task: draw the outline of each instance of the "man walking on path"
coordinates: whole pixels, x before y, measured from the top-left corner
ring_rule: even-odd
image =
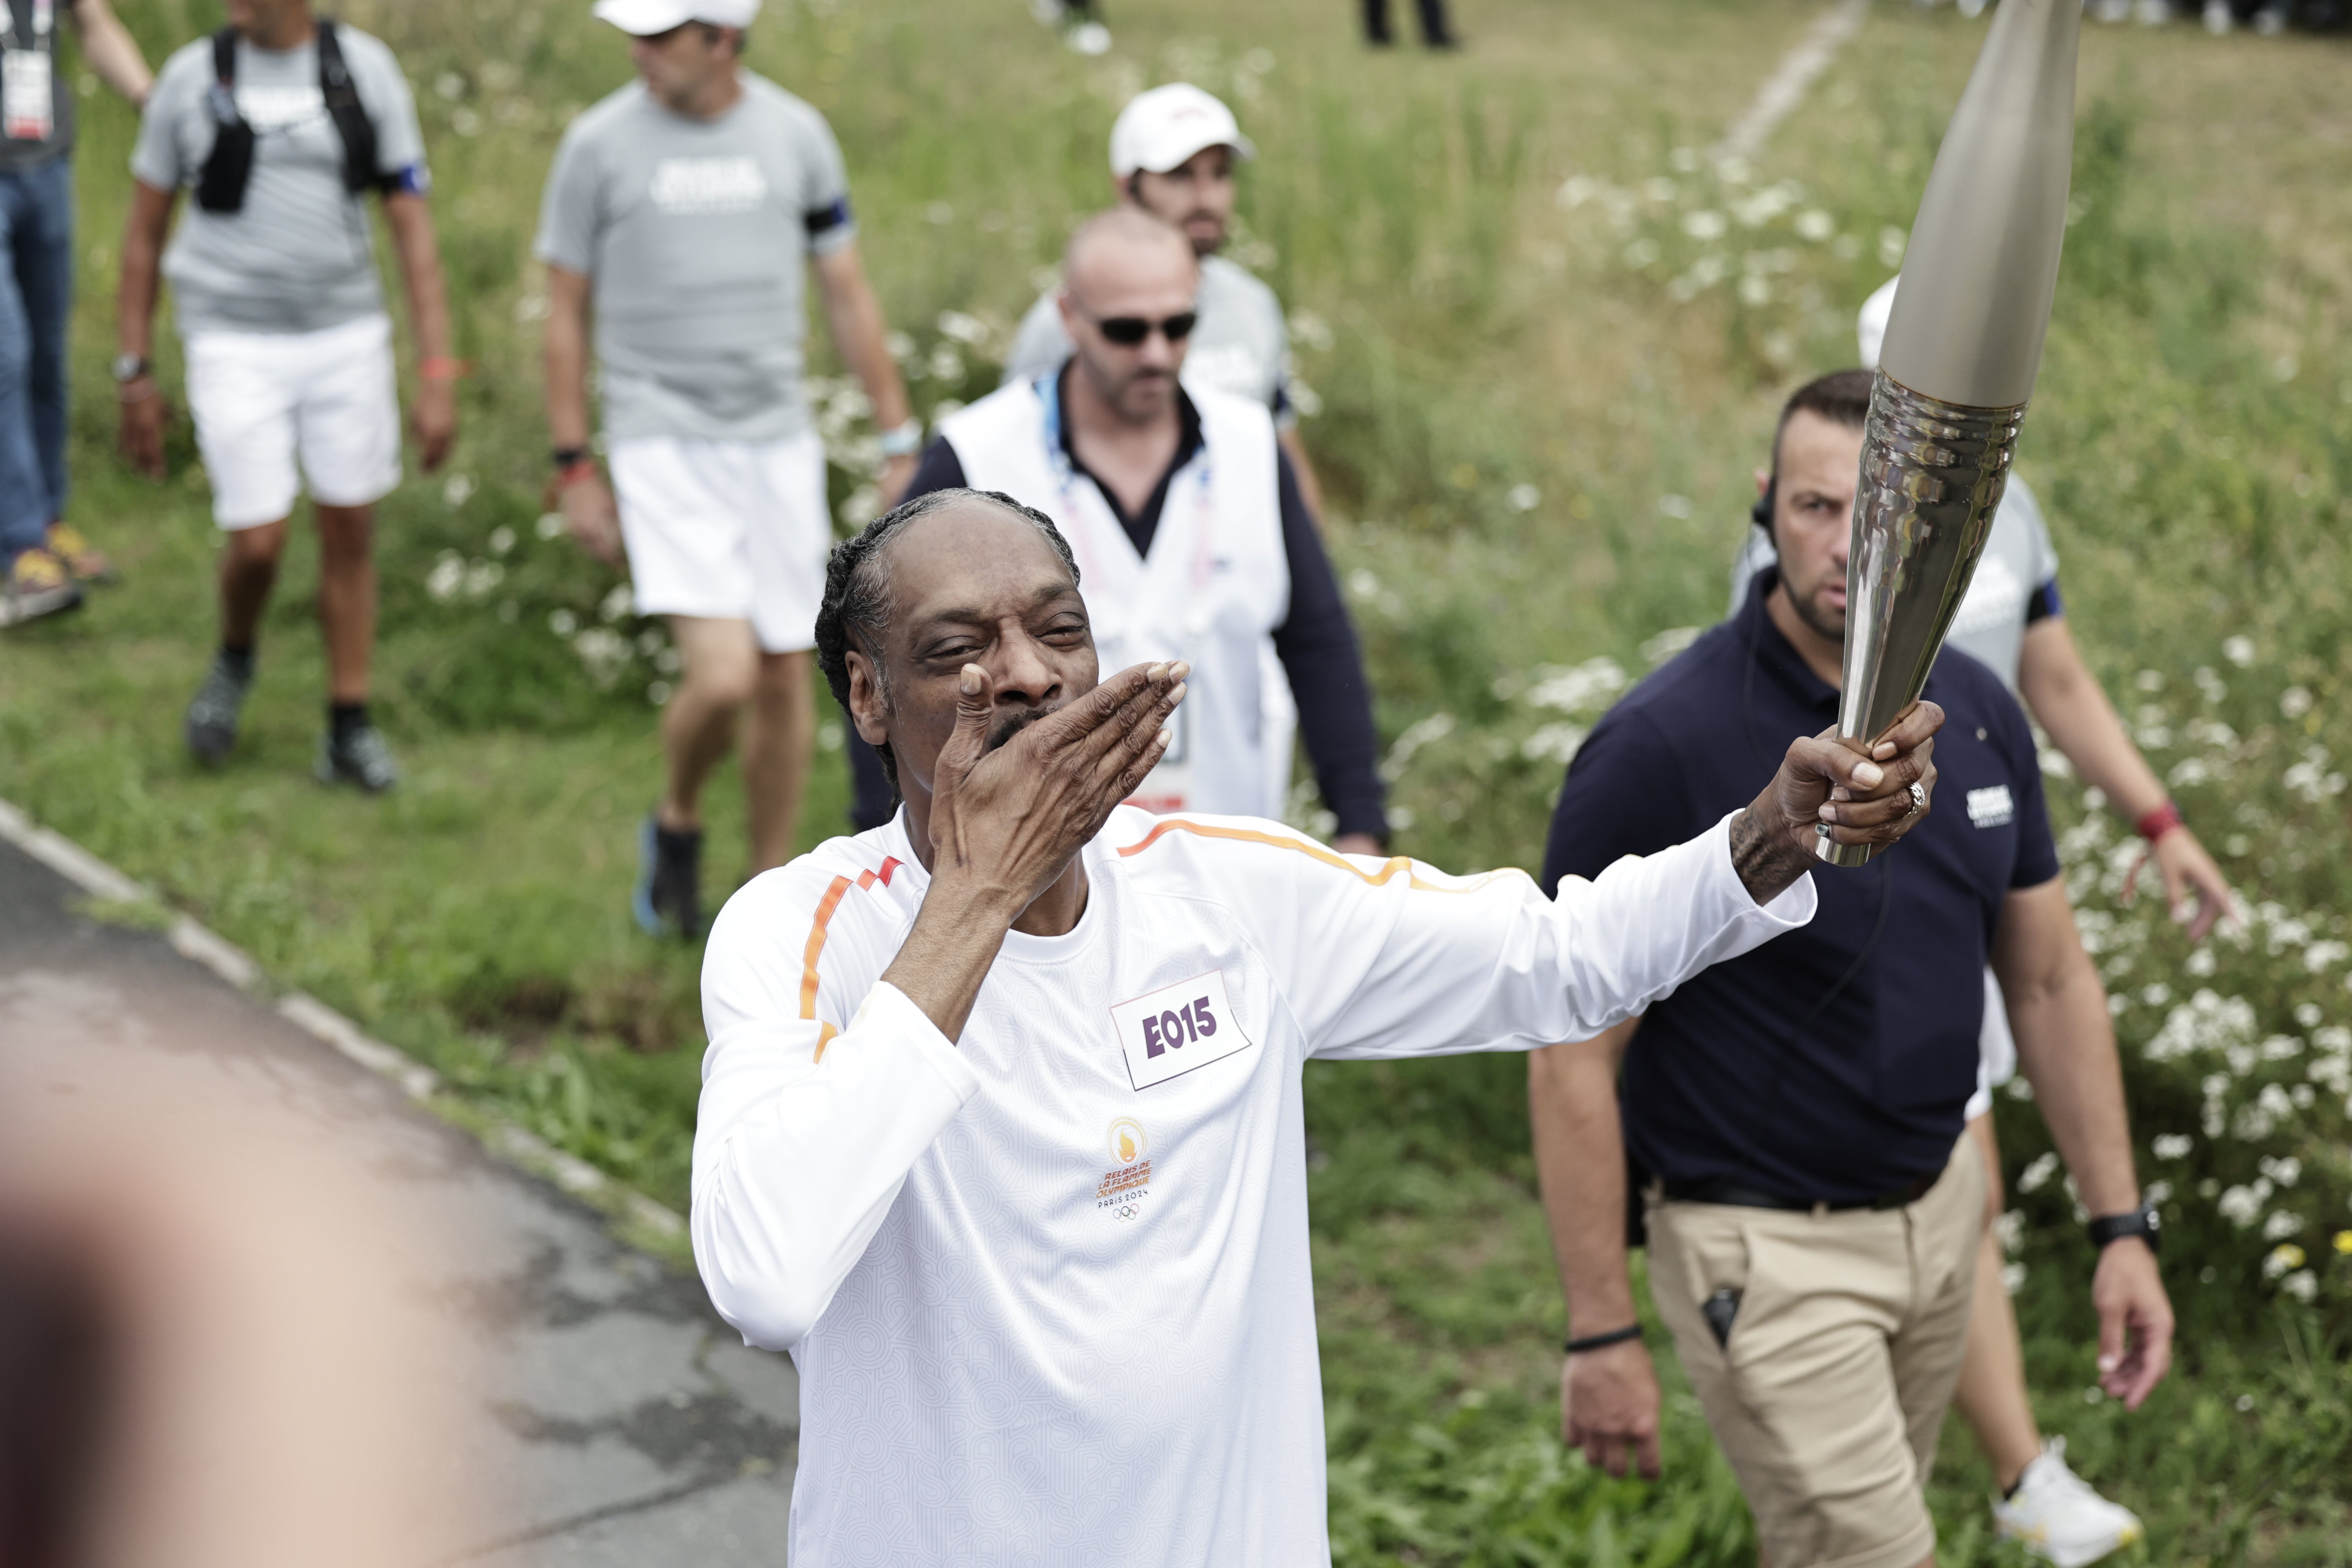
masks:
[[[72,158],[76,100],[56,48],[59,13],[79,34],[84,57],[94,73],[134,106],[143,104],[153,81],[137,45],[103,0],[0,0],[0,627],[79,606],[80,584],[110,576],[110,562],[63,518],[67,495],[67,340],[74,269]]]
[[[1058,309],[1076,352],[1055,374],[1006,386],[944,420],[908,493],[968,487],[1004,492],[1052,517],[1078,554],[1088,610],[1107,658],[1119,663],[1181,657],[1193,665],[1195,694],[1177,722],[1177,742],[1134,802],[1150,809],[1278,816],[1285,805],[1294,736],[1287,709],[1268,702],[1264,672],[1271,665],[1302,695],[1307,746],[1343,851],[1378,854],[1387,833],[1370,698],[1359,647],[1314,523],[1264,404],[1180,382],[1196,318],[1199,264],[1177,230],[1130,206],[1091,218],[1070,241]],[[897,803],[870,763],[861,766],[857,820],[879,826]]]
[[[1964,1115],[1976,1080],[1986,963],[2000,976],[2027,1074],[2091,1218],[2102,1388],[2136,1409],[2166,1373],[2173,1317],[2155,1265],[2156,1219],[2138,1194],[2107,1000],[2076,931],[2043,807],[2038,758],[2026,719],[1993,673],[1966,653],[1948,648],[1924,689],[1948,717],[1936,756],[1948,805],[1869,868],[1818,874],[1818,919],[1759,956],[1721,965],[1609,1032],[1530,1058],[1537,1155],[1572,1324],[1562,1379],[1564,1436],[1612,1473],[1657,1473],[1657,1389],[1635,1318],[1623,1254],[1627,1156],[1642,1184],[1654,1298],[1715,1435],[1740,1480],[1774,1568],[1905,1568],[1932,1563],[1935,1534],[1922,1489],[1969,1339],[1989,1172]],[[1801,387],[1783,411],[1768,491],[1777,565],[1755,582],[1738,613],[1637,688],[1598,725],[1572,764],[1553,818],[1546,886],[1676,841],[1772,763],[1765,738],[1835,721],[1845,619],[1846,553],[1871,375],[1850,370]],[[1727,726],[1759,737],[1748,755],[1716,743]]]
[[[257,631],[287,542],[292,506],[307,483],[322,543],[318,606],[329,664],[328,715],[315,768],[320,780],[382,792],[399,773],[368,710],[378,588],[372,548],[373,505],[401,479],[401,432],[390,320],[383,309],[364,195],[378,192],[405,283],[418,357],[414,422],[425,468],[437,469],[454,442],[456,362],[428,195],[425,150],[408,81],[390,50],[373,37],[312,15],[308,0],[229,0],[229,26],[177,51],[165,65],[146,109],[131,165],[136,181],[123,250],[116,368],[124,453],[142,471],[163,477],[165,411],[151,355],[160,275],[172,282],[194,430],[226,544],[220,565],[221,644],[185,718],[186,744],[202,762],[218,764],[231,751],[255,674]],[[163,249],[182,188],[195,190],[195,203]]]
[[[583,547],[617,564],[625,551],[638,614],[666,616],[684,668],[661,723],[667,774],[662,800],[642,826],[635,916],[649,933],[700,934],[701,792],[749,708],[743,760],[753,875],[790,857],[814,740],[812,633],[831,535],[824,446],[812,424],[803,389],[803,258],[814,271],[837,351],[863,383],[881,429],[886,502],[905,487],[922,435],[886,344],[885,322],[858,257],[843,159],[829,127],[813,107],[739,63],[759,0],[599,0],[594,15],[630,35],[639,79],[583,113],[566,132],[549,178],[536,253],[549,265],[551,309],[545,337],[548,411],[563,518]],[[593,313],[611,485],[592,458],[587,364]]]

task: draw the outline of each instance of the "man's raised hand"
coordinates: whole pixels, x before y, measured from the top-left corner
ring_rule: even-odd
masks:
[[[1833,730],[1792,742],[1775,778],[1732,826],[1733,861],[1745,885],[1760,904],[1777,897],[1815,864],[1814,845],[1823,834],[1839,844],[1891,846],[1928,814],[1934,784],[1933,738],[1946,717],[1937,704],[1921,700],[1895,722],[1865,757],[1838,739]]]
[[[1169,743],[1164,723],[1184,695],[1189,665],[1180,662],[1132,667],[1057,711],[1032,720],[994,709],[984,670],[968,664],[961,672],[956,726],[936,763],[929,826],[935,854],[934,879],[969,883],[972,890],[1008,900],[1007,921],[1015,918],[1060,872],[1157,763]],[[992,728],[1010,721],[1018,731],[992,749]]]

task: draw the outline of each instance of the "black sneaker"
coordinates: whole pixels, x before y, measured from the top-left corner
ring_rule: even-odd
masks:
[[[316,776],[323,784],[352,783],[373,794],[390,790],[401,777],[381,731],[369,723],[352,727],[339,743],[331,730],[322,735],[315,768]]]
[[[254,679],[250,662],[240,670],[226,655],[217,653],[199,689],[186,710],[184,733],[190,751],[202,762],[215,766],[225,761],[237,737],[241,711]]]
[[[699,865],[702,834],[697,830],[670,830],[660,826],[655,815],[646,816],[640,833],[640,876],[633,895],[633,913],[641,929],[655,938],[676,935],[690,942],[700,937]]]

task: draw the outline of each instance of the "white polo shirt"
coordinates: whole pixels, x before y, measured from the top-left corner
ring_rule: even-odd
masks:
[[[1009,934],[957,1043],[879,976],[898,953],[929,885],[898,819],[757,878],[730,900],[713,928],[703,974],[709,1047],[694,1154],[691,1238],[710,1299],[750,1343],[793,1352],[802,1377],[802,1437],[788,1553],[795,1568],[847,1564],[1070,1564],[1070,1568],[1327,1563],[1324,1439],[1307,1237],[1300,1072],[1309,1057],[1372,1058],[1532,1047],[1600,1033],[1697,973],[1811,918],[1810,879],[1759,909],[1732,870],[1726,826],[1544,899],[1523,872],[1454,879],[1410,860],[1342,857],[1277,824],[1255,819],[1155,816],[1122,806],[1084,854],[1090,895],[1076,930],[1057,939]]]

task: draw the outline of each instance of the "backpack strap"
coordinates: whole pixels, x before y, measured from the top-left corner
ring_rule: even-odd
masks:
[[[234,26],[224,26],[211,37],[215,80],[206,94],[207,108],[215,124],[215,141],[196,183],[196,202],[204,211],[218,214],[235,214],[240,210],[253,163],[256,135],[236,107],[234,93],[236,62],[237,34]]]
[[[335,20],[322,16],[316,20],[316,38],[320,88],[325,105],[341,142],[344,153],[344,183],[348,191],[357,195],[370,189],[389,189],[392,183],[377,173],[378,144],[375,130],[365,110],[341,50]]]

